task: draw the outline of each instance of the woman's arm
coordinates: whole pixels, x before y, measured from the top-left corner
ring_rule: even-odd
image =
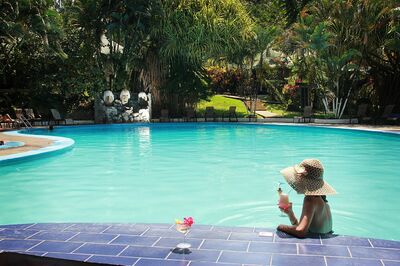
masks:
[[[279,230],[300,238],[305,237],[308,232],[312,219],[314,215],[314,205],[315,207],[314,201],[312,197],[307,197],[307,195],[304,199],[303,204],[303,208],[301,218],[299,223],[292,226],[283,225],[279,225],[277,229]]]

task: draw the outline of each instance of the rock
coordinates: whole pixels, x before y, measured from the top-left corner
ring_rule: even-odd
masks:
[[[114,107],[106,107],[105,110],[105,114],[106,120],[107,122],[111,122],[114,121],[114,117],[117,116],[118,112],[116,108]]]
[[[106,90],[103,94],[103,97],[99,97],[96,105],[95,106],[95,113],[97,109],[97,122],[118,122],[116,123],[125,122],[149,122],[150,118],[150,109],[151,95],[141,92],[137,94],[133,94],[134,96],[132,99],[129,90],[123,89],[120,94],[120,99],[114,99],[114,94],[110,90]]]
[[[122,114],[122,119],[124,122],[128,122],[130,118],[130,117],[129,113],[125,112],[123,113]]]
[[[145,122],[149,122],[150,120],[149,110],[147,109],[141,109],[139,110],[139,114],[138,118],[139,117],[141,121]]]

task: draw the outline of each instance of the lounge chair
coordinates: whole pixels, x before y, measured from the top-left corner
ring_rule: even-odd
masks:
[[[249,122],[257,122],[258,117],[257,113],[249,113],[247,116]]]
[[[384,110],[380,117],[379,117],[375,120],[375,124],[376,123],[380,122],[383,123],[391,121],[395,121],[396,119],[396,117],[392,116],[395,105],[389,105],[385,106]]]
[[[161,111],[160,118],[160,122],[170,122],[169,111],[168,109],[162,109]]]
[[[371,121],[373,117],[367,116],[368,106],[368,104],[360,104],[358,107],[356,117],[357,118],[359,123],[361,123],[365,121]]]
[[[236,106],[230,106],[228,112],[229,123],[230,122],[232,122],[233,118],[235,122],[238,122],[238,118],[236,112]]]
[[[216,120],[216,117],[214,109],[215,108],[211,106],[207,106],[209,107],[206,107],[205,114],[205,122],[208,122],[211,117],[213,122],[217,121]]]
[[[192,121],[197,122],[197,116],[195,110],[192,108],[190,108],[186,110],[186,117],[183,119],[187,122],[188,122]]]
[[[49,124],[48,122],[49,126],[51,121],[52,121],[56,124],[59,125],[61,121],[62,122],[66,125],[67,123],[66,124],[66,119],[61,117],[61,116],[58,110],[56,109],[50,109]]]
[[[7,128],[17,128],[19,127],[19,123],[8,114],[4,114],[6,115],[0,115],[0,127]]]
[[[37,116],[36,117],[34,112],[33,109],[24,109],[26,116],[26,117],[30,122],[31,124],[35,124],[36,122],[40,122],[40,125],[43,125],[43,121],[40,115]]]
[[[312,106],[305,106],[303,110],[303,115],[299,117],[300,116],[297,116],[293,117],[293,121],[294,123],[297,119],[298,122],[306,122],[306,119],[308,119],[308,123],[312,122],[311,121],[312,115]]]
[[[4,116],[0,114],[0,128],[8,128],[5,126],[9,124],[5,121],[4,122],[5,118],[6,117],[2,117]]]

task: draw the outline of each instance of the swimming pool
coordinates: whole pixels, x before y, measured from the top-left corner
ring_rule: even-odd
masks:
[[[400,190],[399,174],[400,135],[313,127],[250,124],[192,123],[171,124],[137,124],[58,127],[53,131],[35,130],[33,134],[48,134],[75,139],[74,149],[61,154],[1,167],[0,192],[0,224],[38,222],[174,222],[175,217],[192,216],[201,224],[273,227],[280,223],[288,223],[287,218],[280,216],[276,204],[277,200],[276,183],[283,180],[279,173],[280,169],[311,157],[319,158],[325,164],[325,178],[340,194],[328,197],[333,213],[335,233],[400,240],[400,233],[398,229],[400,200],[397,194]],[[291,192],[290,197],[297,215],[301,210],[302,196]]]

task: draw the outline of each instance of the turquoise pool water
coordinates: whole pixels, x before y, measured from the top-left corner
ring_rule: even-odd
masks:
[[[48,134],[72,138],[76,143],[72,150],[56,155],[6,166],[0,166],[0,223],[55,222],[158,222],[171,223],[184,216],[193,216],[197,223],[206,224],[275,227],[280,223],[288,223],[287,218],[280,216],[277,206],[276,183],[283,180],[279,173],[280,169],[299,162],[305,158],[318,157],[325,166],[325,178],[340,194],[328,197],[333,213],[335,233],[400,240],[399,194],[400,190],[399,173],[400,135],[311,127],[268,125],[201,123],[183,123],[179,124],[140,124],[58,127],[54,131],[38,130],[34,134]],[[295,211],[299,216],[303,196],[290,192]]]

